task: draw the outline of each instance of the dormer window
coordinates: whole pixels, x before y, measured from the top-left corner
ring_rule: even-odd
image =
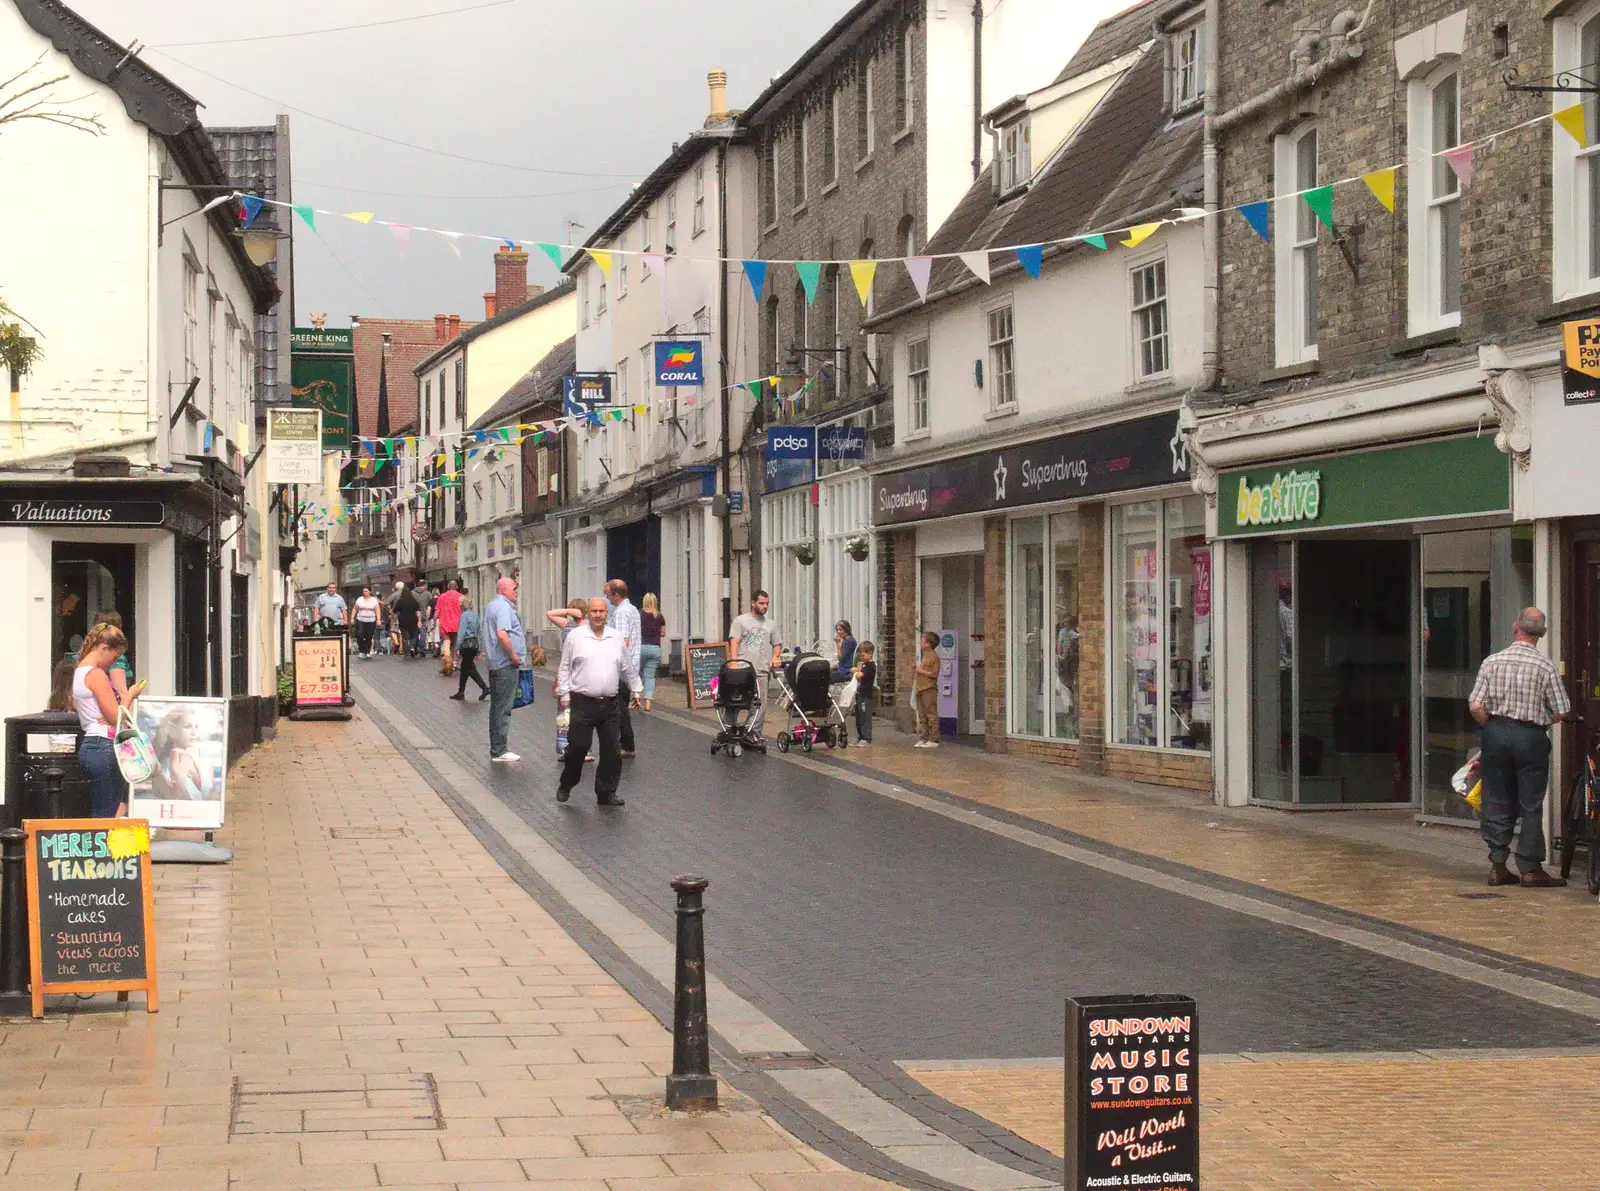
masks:
[[[1174,111],[1180,111],[1201,101],[1204,95],[1205,84],[1203,64],[1204,42],[1204,27],[1198,23],[1174,32],[1169,39],[1171,89],[1172,107]]]
[[[1000,135],[999,178],[999,187],[1002,194],[1026,185],[1031,177],[1031,122],[1024,118],[1003,128]]]

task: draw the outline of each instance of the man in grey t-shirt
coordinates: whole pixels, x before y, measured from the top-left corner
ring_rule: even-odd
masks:
[[[767,619],[770,600],[767,592],[759,590],[751,597],[750,612],[738,616],[731,623],[727,654],[729,659],[742,658],[750,662],[758,673],[757,685],[761,700],[751,717],[750,728],[758,736],[762,733],[771,671],[779,666],[781,658],[781,642],[776,624]]]

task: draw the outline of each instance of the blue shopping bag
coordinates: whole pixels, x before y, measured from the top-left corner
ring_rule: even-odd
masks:
[[[535,700],[533,673],[532,668],[523,668],[519,670],[517,691],[513,704],[513,709],[524,707],[533,704]]]

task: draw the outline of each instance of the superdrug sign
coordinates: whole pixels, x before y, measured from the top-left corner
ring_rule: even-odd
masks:
[[[165,508],[162,502],[79,499],[62,500],[0,497],[0,524],[71,527],[158,527],[164,522]]]
[[[1166,413],[1126,422],[874,476],[872,524],[885,525],[1017,507],[1172,483],[1188,478],[1189,462],[1185,444],[1177,432],[1177,415]]]

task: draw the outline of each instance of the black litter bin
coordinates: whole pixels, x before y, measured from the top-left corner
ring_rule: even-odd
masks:
[[[5,799],[0,811],[0,827],[20,827],[25,818],[89,818],[92,807],[89,783],[80,766],[77,755],[79,725],[76,713],[48,711],[6,719]],[[44,772],[52,767],[62,771],[63,783],[58,806],[53,806],[46,794]]]

